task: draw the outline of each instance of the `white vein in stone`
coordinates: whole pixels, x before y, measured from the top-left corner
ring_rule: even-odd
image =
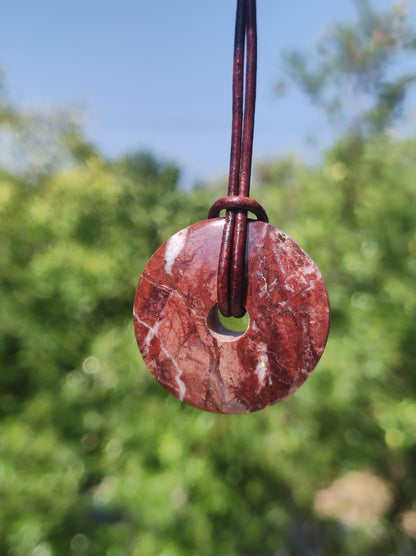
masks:
[[[164,257],[165,261],[165,269],[166,273],[172,276],[172,267],[176,259],[182,250],[184,248],[188,232],[186,229],[179,232],[174,235],[167,241],[166,246]]]
[[[266,379],[268,375],[269,381],[269,385],[271,382],[271,378],[269,372],[268,366],[269,364],[267,352],[267,346],[265,343],[263,346],[263,352],[260,356],[255,370],[255,374],[256,374],[259,382],[259,386],[262,388],[265,384]]]
[[[182,379],[181,379],[183,372],[170,352],[166,348],[161,345],[161,350],[171,361],[177,372],[175,379],[177,383],[179,390],[179,399],[183,401],[186,391],[186,386]],[[149,346],[151,341],[156,334],[157,336],[158,329],[161,323],[161,321],[156,322],[154,326],[151,326],[140,318],[134,308],[133,311],[133,315],[136,320],[143,326],[148,329],[148,333],[144,342],[144,348],[148,353]],[[162,340],[159,338],[160,344]]]
[[[178,396],[181,401],[183,401],[186,391],[186,386],[182,379],[181,379],[183,372],[181,368],[178,365],[176,361],[169,351],[166,348],[162,347],[161,348],[163,352],[172,362],[177,372],[175,379],[177,383],[179,390],[179,396]]]

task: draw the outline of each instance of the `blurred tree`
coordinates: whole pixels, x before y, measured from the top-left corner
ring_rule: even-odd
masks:
[[[363,138],[388,130],[402,114],[403,105],[409,88],[416,81],[416,73],[413,68],[409,70],[408,56],[416,51],[416,34],[410,25],[405,3],[401,2],[382,12],[373,8],[368,0],[354,0],[358,19],[352,23],[340,23],[332,25],[318,43],[314,50],[306,52],[294,50],[285,55],[286,70],[290,78],[295,81],[317,106],[323,108],[334,124],[345,133]]]
[[[0,69],[0,125],[4,126],[14,122],[16,116],[15,112],[8,102],[5,90],[6,89],[4,76],[2,71]]]

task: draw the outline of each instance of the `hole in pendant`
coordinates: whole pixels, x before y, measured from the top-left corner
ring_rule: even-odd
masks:
[[[208,316],[207,323],[212,334],[220,339],[231,341],[240,337],[247,331],[250,321],[248,313],[247,311],[244,316],[240,318],[228,317],[223,316],[219,310],[217,304],[215,304],[210,311]]]

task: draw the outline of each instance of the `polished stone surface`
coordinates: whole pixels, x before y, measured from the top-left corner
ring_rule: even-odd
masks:
[[[197,223],[177,233],[159,248],[147,264],[138,284],[134,305],[134,322],[137,341],[145,362],[158,381],[170,392],[186,403],[204,410],[221,413],[246,413],[258,410],[273,404],[293,393],[309,376],[323,353],[329,329],[329,306],[326,288],[318,268],[307,254],[288,236],[271,225],[258,221],[250,221],[248,227],[247,256],[247,296],[245,305],[250,318],[248,329],[242,334],[231,333],[222,327],[216,309],[216,277],[224,219],[218,218]]]

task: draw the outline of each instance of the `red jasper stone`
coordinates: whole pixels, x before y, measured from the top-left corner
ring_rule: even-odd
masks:
[[[247,294],[245,306],[249,315],[249,324],[245,333],[234,333],[225,329],[220,322],[216,306],[217,269],[224,219],[218,218],[197,223],[175,234],[155,252],[145,268],[138,284],[134,305],[134,322],[137,341],[145,362],[158,381],[170,392],[186,403],[204,410],[220,413],[236,414],[252,412],[274,404],[294,392],[309,376],[323,353],[329,329],[329,306],[326,288],[319,270],[310,257],[287,235],[269,224],[258,221],[249,221],[247,240]]]

